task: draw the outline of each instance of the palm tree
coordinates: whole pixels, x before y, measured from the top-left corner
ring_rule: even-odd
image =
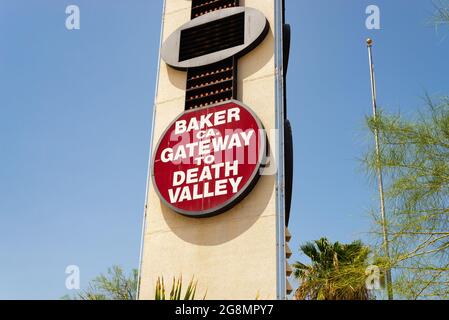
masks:
[[[366,287],[365,283],[366,277],[365,272],[368,266],[367,262],[369,253],[369,248],[360,241],[355,241],[350,244],[345,245],[338,242],[331,243],[325,238],[316,241],[307,243],[299,248],[311,260],[311,264],[307,265],[300,262],[294,264],[294,277],[299,280],[300,284],[294,295],[297,300],[369,300],[374,298]]]

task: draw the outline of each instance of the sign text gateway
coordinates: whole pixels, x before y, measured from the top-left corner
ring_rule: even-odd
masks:
[[[261,164],[266,150],[266,135],[260,122],[250,110],[237,101],[232,101],[209,107],[185,112],[169,126],[159,142],[155,151],[152,170],[154,184],[159,195],[168,206],[177,212],[187,216],[202,217],[219,214],[229,209],[244,197],[251,189],[257,181]]]

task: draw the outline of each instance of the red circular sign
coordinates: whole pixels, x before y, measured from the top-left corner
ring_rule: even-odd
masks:
[[[171,124],[161,138],[156,148],[152,165],[152,172],[153,182],[160,197],[169,207],[180,214],[196,217],[206,217],[221,213],[229,209],[248,194],[257,181],[261,164],[266,151],[266,135],[260,122],[251,110],[236,101],[226,103],[185,112]]]

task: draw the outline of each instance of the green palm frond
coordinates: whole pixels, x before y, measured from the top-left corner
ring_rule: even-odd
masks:
[[[306,243],[299,248],[312,262],[308,265],[298,261],[293,265],[294,271],[293,276],[300,281],[300,285],[295,294],[296,299],[301,300],[363,300],[370,299],[371,295],[366,288],[365,283],[365,271],[368,265],[367,260],[370,252],[368,247],[364,246],[361,241],[355,241],[349,244],[342,244],[338,242],[332,243],[327,238],[323,238],[316,241]]]
[[[182,275],[177,279],[173,277],[171,290],[169,296],[169,300],[195,300],[197,289],[198,282],[193,277],[190,281],[183,296],[182,291],[183,286]],[[155,296],[155,300],[166,300],[166,293],[164,279],[163,277],[159,277],[156,283]],[[203,299],[205,300],[206,294]]]

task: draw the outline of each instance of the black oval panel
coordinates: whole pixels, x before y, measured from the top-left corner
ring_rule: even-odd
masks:
[[[263,40],[269,29],[269,24],[263,13],[253,8],[241,7],[234,7],[211,12],[190,21],[175,31],[164,43],[161,50],[162,59],[169,65],[178,69],[185,69],[199,67],[207,65],[221,61],[233,56],[242,56],[251,50]]]

